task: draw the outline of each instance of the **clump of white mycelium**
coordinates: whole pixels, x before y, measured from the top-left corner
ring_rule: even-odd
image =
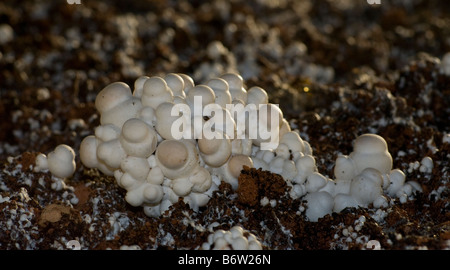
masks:
[[[201,249],[206,250],[262,250],[262,245],[255,235],[246,230],[239,226],[233,226],[229,231],[221,230],[217,230],[209,235],[206,242],[202,244]]]
[[[392,170],[392,159],[384,139],[376,134],[364,134],[356,139],[353,152],[348,156],[337,157],[334,173],[336,180],[329,179],[318,172],[310,145],[291,129],[278,106],[269,103],[267,92],[259,87],[245,88],[241,75],[228,73],[196,86],[188,75],[171,73],[163,77],[152,77],[142,76],[135,81],[133,92],[127,84],[119,82],[108,85],[96,96],[95,105],[100,114],[100,125],[95,130],[95,135],[88,136],[82,142],[80,148],[81,161],[87,168],[97,168],[105,174],[114,176],[119,186],[127,190],[125,201],[134,206],[143,206],[146,215],[158,217],[181,197],[194,211],[207,203],[221,181],[229,182],[234,190],[238,188],[238,177],[244,166],[260,168],[282,175],[291,188],[290,196],[294,199],[302,198],[307,201],[306,215],[311,222],[332,212],[338,212],[347,207],[367,207],[370,203],[375,207],[388,206],[385,194],[404,199],[420,188],[417,182],[405,182],[405,175],[398,169]],[[257,119],[269,127],[278,122],[276,138],[278,144],[270,149],[260,147],[265,142],[259,135],[254,139],[249,139],[248,130],[257,129],[253,121],[238,121],[246,112],[231,113],[227,108],[227,104],[242,104],[268,105],[267,113],[258,112]],[[212,138],[186,139],[176,137],[171,130],[173,124],[181,120],[192,124],[191,134],[198,137],[201,132],[194,124],[200,122],[202,128],[215,119],[213,132],[222,135],[221,139]],[[209,104],[223,110],[225,119],[221,122],[203,110]],[[178,104],[186,104],[190,109],[190,115],[180,110],[176,117],[171,114]],[[201,108],[195,108],[195,99],[201,97]],[[224,123],[231,122],[233,127],[231,134]]]

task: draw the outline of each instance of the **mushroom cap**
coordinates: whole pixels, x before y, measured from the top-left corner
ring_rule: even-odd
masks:
[[[147,177],[146,181],[149,183],[157,185],[161,185],[162,184],[164,180],[164,176],[162,171],[160,167],[156,166],[154,166],[150,171]]]
[[[241,236],[242,237],[233,238],[231,245],[233,250],[247,250],[248,248],[248,241],[245,237]]]
[[[101,125],[96,127],[95,130],[95,137],[102,141],[108,141],[116,139],[119,137],[121,131],[119,127],[118,127],[113,124],[104,124],[106,125]]]
[[[316,170],[316,162],[313,156],[309,155],[305,155],[301,157],[296,161],[296,167],[299,172],[305,173],[308,175]]]
[[[198,147],[201,155],[205,163],[213,167],[219,167],[223,165],[229,158],[232,152],[231,142],[226,134],[222,134],[225,136],[223,139],[208,139],[204,138],[198,139]]]
[[[236,138],[236,124],[234,119],[230,112],[225,108],[216,103],[212,103],[205,106],[203,113],[203,117],[209,117],[209,119],[205,121],[202,130],[204,134],[202,134],[210,139],[213,137],[216,138],[224,138],[223,134],[233,139]],[[221,133],[215,133],[216,131]]]
[[[248,156],[239,154],[237,155],[232,156],[228,162],[228,168],[231,174],[234,178],[238,178],[244,166],[253,167],[253,162],[251,158]]]
[[[149,133],[150,128],[146,123],[141,120],[134,118],[133,118],[124,123],[122,130],[122,135],[128,142],[133,143],[137,143],[141,142],[146,139]]]
[[[61,144],[56,147],[54,151],[49,153],[47,158],[49,171],[55,176],[59,178],[66,178],[72,176],[75,171],[76,167],[75,160],[75,153],[73,149],[69,146],[64,144]]]
[[[152,76],[145,81],[143,85],[143,90],[145,95],[151,96],[155,96],[161,93],[167,92],[168,90],[168,85],[166,81],[162,78],[158,76]]]
[[[389,150],[386,142],[383,137],[380,136],[376,134],[364,134],[358,137],[357,137],[354,143],[353,152],[360,153],[372,154],[373,153],[383,153]]]
[[[201,104],[202,108],[208,104],[215,103],[215,94],[213,90],[209,86],[205,85],[198,85],[192,88],[191,88],[187,94],[186,99],[187,103],[191,105],[198,105],[196,104],[195,103],[195,97],[201,97]]]
[[[179,75],[175,73],[168,73],[164,78],[168,86],[172,91],[174,96],[180,96],[184,97],[186,96],[184,90],[185,84],[183,78]]]
[[[227,104],[231,104],[232,98],[232,97],[229,91],[215,91],[215,102],[219,105],[225,108],[226,108]]]
[[[164,102],[158,106],[155,111],[156,121],[155,126],[156,130],[162,138],[167,139],[175,139],[176,134],[180,133],[188,132],[190,128],[191,122],[191,111],[188,105],[182,104],[176,104],[169,102]],[[181,131],[176,129],[181,127],[175,124],[180,124],[183,129]]]
[[[171,185],[173,192],[177,195],[181,197],[184,197],[188,195],[191,191],[194,184],[189,181],[188,177],[180,177],[182,178],[177,178],[172,180]]]
[[[149,106],[155,109],[163,102],[173,102],[173,94],[166,82],[163,78],[157,76],[153,76],[146,80],[143,86],[143,94],[141,98],[143,106]]]
[[[185,163],[188,157],[188,151],[184,144],[178,141],[172,140],[166,140],[161,143],[158,147],[156,154],[159,161],[166,167],[170,169],[177,169],[182,167]]]
[[[130,173],[126,172],[119,174],[116,175],[118,176],[116,180],[119,186],[127,190],[128,191],[130,191],[134,189],[139,186],[141,181],[136,180]]]
[[[239,75],[235,73],[227,73],[223,75],[222,74],[221,78],[227,81],[227,82],[229,86],[229,90],[233,101],[234,100],[241,100],[245,105],[247,102],[247,92],[244,88],[243,82],[243,78]]]
[[[163,191],[162,186],[158,185],[154,185],[146,182],[135,181],[133,185],[128,188],[125,198],[127,202],[131,205],[136,207],[139,206],[143,206],[154,205],[160,203],[163,198]],[[122,178],[123,178],[127,175],[125,174]],[[127,177],[129,178],[133,181],[131,177]],[[123,181],[126,182],[127,180]]]
[[[195,169],[191,176],[190,174],[189,181],[193,184],[192,188],[192,192],[201,193],[203,193],[207,191],[211,187],[212,183],[212,178],[210,172],[206,169],[204,167],[198,166],[196,170]]]
[[[118,104],[123,102],[127,100],[132,96],[130,87],[126,84],[122,82],[115,82],[110,84],[100,91],[97,96],[95,102],[95,106],[97,110],[101,113],[109,110],[114,107]]]
[[[227,104],[231,104],[232,100],[231,93],[230,95],[228,84],[224,79],[219,78],[215,78],[210,80],[205,84],[208,86],[214,91],[215,95],[215,103],[225,108]]]
[[[262,88],[257,86],[252,86],[247,92],[247,103],[250,104],[254,104],[258,106],[261,104],[267,104],[269,101],[268,95],[266,91]]]
[[[188,177],[192,172],[195,168],[199,166],[198,153],[194,144],[187,140],[164,140],[158,145],[155,156],[156,156],[156,161],[161,170],[166,177],[172,179],[176,179],[182,177]]]
[[[244,129],[249,138],[252,139],[252,143],[257,146],[265,150],[272,149],[276,149],[279,144],[280,127],[283,119],[283,115],[281,111],[277,105],[271,104],[261,104],[256,111],[252,110],[246,113],[246,118],[248,115],[248,121],[246,121]],[[242,120],[238,118],[237,123],[238,128]],[[253,116],[255,111],[257,119]]]
[[[262,106],[259,106],[258,115],[258,132],[262,129],[268,131],[272,131],[272,128],[277,129],[275,130],[279,135],[279,129],[283,122],[283,114],[281,110],[278,105],[272,104],[262,104]]]
[[[103,163],[109,167],[115,169],[119,168],[122,161],[126,156],[126,154],[119,140],[118,139],[99,143],[97,147],[97,159],[98,157],[100,163]]]
[[[158,185],[146,184],[143,191],[143,196],[145,200],[146,203],[155,204],[155,203],[159,203],[162,199],[164,194],[163,191],[162,187]]]
[[[142,108],[139,114],[139,118],[151,126],[155,126],[156,122],[156,113],[154,108],[150,107],[147,106]]]
[[[290,180],[294,178],[296,176],[297,172],[294,161],[287,159],[285,159],[283,165],[282,173],[281,174],[286,180]]]
[[[241,90],[243,87],[243,77],[236,73],[225,73],[227,74],[223,74],[220,78],[224,79],[228,84],[229,85],[229,89],[237,90]]]
[[[34,171],[37,172],[48,169],[48,165],[47,156],[45,154],[41,153],[36,156]]]
[[[340,155],[336,160],[334,170],[334,174],[337,180],[348,180],[352,179],[355,174],[355,165],[352,159],[347,156],[343,155]]]
[[[387,191],[390,196],[395,196],[396,194],[403,186],[404,185],[406,176],[405,175],[401,170],[397,169],[394,170],[393,169],[389,175],[390,184],[387,188]]]
[[[143,88],[144,84],[150,77],[146,76],[140,76],[139,78],[135,80],[134,85],[133,96],[141,98],[140,97],[142,96],[143,92]]]
[[[278,147],[275,150],[276,155],[283,158],[284,159],[289,159],[289,158],[291,154],[290,150],[288,146],[289,145],[287,145],[283,143],[279,143]]]
[[[249,242],[248,250],[262,250],[263,248],[261,244],[252,233],[248,238]]]
[[[131,205],[135,207],[142,205],[143,201],[143,196],[140,194],[142,193],[139,189],[135,189],[127,192],[125,196],[125,200]]]
[[[174,96],[173,103],[176,104],[184,104],[188,105],[187,104],[185,97],[184,97],[177,95],[178,96]]]
[[[122,160],[121,165],[120,167],[122,171],[128,173],[135,179],[139,181],[145,181],[150,171],[150,166],[147,161],[147,159],[138,157],[131,156],[127,156],[126,158]]]
[[[219,150],[222,143],[222,139],[208,139],[203,137],[199,139],[198,140],[198,146],[201,153],[208,155],[210,155],[215,153]]]
[[[170,119],[171,115],[172,108],[174,107],[174,104],[170,102],[165,102],[161,104],[155,109],[155,114],[156,120],[155,127],[157,131],[163,138],[168,139],[172,139],[172,136],[170,128],[170,122],[174,119]]]
[[[102,112],[100,117],[100,121],[101,125],[112,124],[116,126],[120,129],[125,121],[131,118],[138,116],[142,106],[141,100],[138,98],[130,95],[130,98],[120,103],[106,111]]]
[[[120,128],[126,120],[137,115],[142,106],[141,101],[138,97],[134,97],[131,93],[130,87],[126,84],[122,82],[115,82],[105,87],[97,96],[95,102],[95,106],[100,113],[100,122],[102,125],[107,124],[113,124]]]
[[[97,138],[93,135],[89,135],[83,139],[80,145],[80,157],[82,164],[88,168],[93,168],[97,167],[99,162],[97,158]]]
[[[155,151],[157,143],[157,138],[156,131],[150,126],[145,122],[137,118],[133,118],[126,121],[123,126],[121,135],[120,140],[123,148],[128,155],[139,157],[148,157]]]
[[[289,150],[291,150],[293,152],[304,152],[304,145],[303,141],[298,133],[293,131],[289,131],[289,132],[284,133],[282,137],[281,136],[279,144],[284,144],[288,146]]]
[[[375,168],[383,174],[389,173],[392,168],[393,162],[392,158],[388,150],[387,144],[385,140],[380,136],[375,134],[365,134],[360,136],[355,140],[354,144],[354,148],[353,152],[349,156],[353,159],[356,169],[356,174],[362,172],[366,168]]]
[[[226,250],[230,249],[237,250],[262,250],[262,245],[258,240],[255,235],[244,229],[241,226],[237,225],[231,228],[227,231],[220,229],[210,234],[207,238],[207,242],[203,243],[202,248],[205,249],[210,249],[213,245],[213,249]]]
[[[221,78],[214,78],[207,81],[206,85],[210,87],[214,92],[221,91],[229,91],[229,86],[227,81]],[[231,100],[230,101],[231,103]]]
[[[279,136],[280,138],[286,133],[291,131],[291,128],[288,122],[285,118],[283,118],[282,123],[280,125]]]
[[[243,237],[244,235],[244,230],[241,226],[237,226],[237,225],[230,228],[230,231],[233,239],[234,238]]]
[[[61,144],[57,146],[53,152],[49,153],[48,158],[51,159],[54,154],[55,156],[55,157],[59,159],[70,160],[70,161],[74,160],[75,156],[75,153],[73,149],[69,146],[65,144]]]
[[[273,173],[280,174],[282,173],[284,164],[284,158],[280,157],[281,156],[277,156],[272,160],[271,161],[269,165],[269,170],[273,172]]]
[[[317,170],[316,163],[316,162],[313,156],[309,155],[305,155],[300,157],[295,161],[295,166],[297,170],[297,173],[293,181],[294,182],[298,184],[303,184],[306,180],[307,177],[312,173]]]
[[[194,81],[191,77],[186,74],[180,73],[176,73],[183,79],[184,83],[184,92],[187,94],[191,88],[193,88],[195,85]]]

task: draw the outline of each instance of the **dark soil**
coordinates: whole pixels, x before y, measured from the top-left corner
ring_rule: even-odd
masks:
[[[382,249],[393,250],[416,249],[450,249],[450,204],[449,200],[450,172],[450,76],[440,72],[440,60],[450,49],[450,6],[444,1],[382,1],[382,5],[370,5],[363,1],[123,1],[81,1],[80,5],[56,1],[1,1],[0,6],[0,29],[13,28],[13,39],[0,35],[0,198],[0,249],[67,249],[67,241],[77,240],[83,249],[114,249],[136,245],[143,249],[198,249],[207,238],[211,229],[228,229],[238,224],[257,236],[265,249],[365,249],[369,240],[379,240]],[[100,120],[94,106],[95,95],[110,82],[122,81],[131,85],[138,76],[180,72],[190,74],[198,83],[227,71],[235,71],[243,75],[247,88],[256,85],[267,90],[271,103],[279,104],[289,122],[311,146],[320,172],[332,179],[334,162],[338,154],[349,154],[352,150],[352,142],[357,136],[367,132],[380,134],[386,140],[396,168],[405,172],[407,179],[418,182],[424,191],[404,203],[391,198],[388,208],[354,208],[323,217],[317,222],[309,222],[303,213],[305,206],[301,199],[293,200],[287,195],[288,188],[281,176],[264,171],[246,168],[239,178],[239,187],[235,192],[224,182],[205,207],[196,212],[180,200],[159,218],[146,217],[141,208],[130,207],[124,199],[124,190],[117,186],[113,177],[104,176],[99,171],[84,168],[77,157],[77,170],[72,178],[65,180],[66,187],[58,191],[50,188],[54,180],[49,173],[33,172],[37,153],[47,153],[63,142],[78,150],[82,138],[93,133]],[[218,57],[208,52],[208,46],[214,41],[220,41],[227,50]],[[423,172],[418,168],[423,157],[433,158],[432,172]],[[260,202],[265,197],[271,202],[263,207]]]

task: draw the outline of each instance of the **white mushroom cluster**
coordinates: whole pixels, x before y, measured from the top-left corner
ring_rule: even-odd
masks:
[[[385,140],[376,134],[363,134],[355,140],[353,152],[348,156],[342,155],[337,158],[334,170],[335,180],[330,179],[319,173],[309,143],[303,140],[297,132],[292,130],[279,107],[269,102],[267,92],[259,87],[245,88],[242,77],[234,73],[228,73],[195,86],[193,79],[187,75],[171,73],[163,77],[139,77],[135,82],[133,91],[126,83],[118,82],[106,86],[96,97],[95,105],[100,114],[100,125],[95,130],[95,135],[90,135],[83,140],[80,147],[80,158],[85,167],[98,169],[108,175],[114,176],[119,186],[127,190],[125,200],[133,206],[142,206],[148,216],[158,217],[181,197],[194,211],[205,205],[222,181],[229,183],[235,191],[238,187],[238,177],[244,166],[259,168],[280,174],[291,188],[290,195],[293,199],[301,198],[307,201],[306,217],[313,222],[327,214],[340,211],[347,207],[387,206],[388,201],[385,195],[399,198],[403,202],[416,191],[422,191],[417,182],[405,182],[405,174],[397,169],[392,170],[393,162]]]
[[[51,185],[53,189],[58,190],[65,188],[64,179],[72,176],[76,169],[75,156],[76,156],[74,150],[69,146],[64,144],[60,144],[52,151],[46,155],[42,153],[38,154],[36,158],[34,169],[35,172],[45,171],[49,170],[54,178],[54,182]]]
[[[306,215],[310,221],[316,221],[327,214],[341,211],[347,207],[366,207],[371,204],[378,208],[387,206],[388,201],[385,195],[399,199],[404,203],[410,195],[417,191],[422,190],[419,184],[413,181],[405,182],[405,175],[400,169],[392,169],[393,162],[385,140],[381,136],[374,134],[364,134],[355,139],[353,152],[348,156],[342,155],[337,158],[334,169],[335,179],[330,179],[319,173],[309,144],[301,139],[297,132],[289,131],[281,136],[278,147],[273,150],[258,150],[252,159],[255,167],[282,175],[291,188],[291,197],[295,199],[302,198],[307,202]]]
[[[223,230],[217,230],[213,233],[208,236],[207,242],[203,243],[201,247],[204,250],[262,250],[262,245],[255,235],[237,225],[227,231]]]
[[[99,92],[95,101],[96,108],[100,114],[100,126],[96,127],[95,134],[84,138],[80,147],[80,158],[85,167],[98,169],[105,174],[114,176],[119,186],[127,190],[125,201],[134,206],[143,206],[146,215],[158,217],[181,197],[194,211],[207,203],[221,181],[229,182],[233,188],[237,190],[239,175],[244,166],[254,167],[252,154],[265,146],[278,146],[279,136],[292,131],[278,106],[269,103],[266,91],[259,87],[245,88],[241,75],[228,73],[208,81],[204,84],[195,85],[192,78],[184,74],[170,73],[163,77],[155,76],[151,77],[143,76],[135,81],[133,91],[127,84],[120,82],[112,83]],[[261,131],[274,130],[269,137]],[[263,110],[260,105],[267,105]],[[265,127],[259,129],[258,124]]]
[[[393,163],[392,158],[388,150],[387,143],[381,136],[374,134],[364,134],[355,139],[353,152],[348,156],[342,155],[337,158],[334,169],[335,180],[329,179],[314,171],[306,176],[306,181],[301,184],[303,188],[297,188],[307,193],[305,198],[308,204],[306,212],[307,217],[312,221],[316,221],[327,214],[334,212],[339,212],[348,207],[366,207],[371,204],[377,208],[388,206],[388,201],[385,195],[398,198],[403,202],[412,194],[417,191],[422,191],[421,186],[417,182],[411,181],[405,182],[405,175],[400,169],[392,169]]]
[[[72,189],[72,187],[67,186],[65,182],[66,178],[72,177],[76,169],[76,164],[75,159],[76,155],[73,149],[69,146],[65,144],[60,144],[52,151],[46,155],[40,152],[36,157],[35,162],[33,170],[36,172],[45,172],[49,171],[52,175],[51,182],[52,180],[51,187],[52,189],[58,191],[68,189]],[[70,201],[75,204],[79,202],[77,198],[74,198]]]

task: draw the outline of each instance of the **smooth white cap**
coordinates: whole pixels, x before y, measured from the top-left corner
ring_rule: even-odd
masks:
[[[131,90],[128,85],[122,82],[115,82],[105,87],[97,96],[95,101],[95,105],[97,109],[100,113],[100,122],[102,125],[109,124],[113,124],[120,128],[121,128],[124,122],[130,118],[136,117],[142,107],[141,101],[138,97],[134,97],[131,93]]]
[[[393,169],[389,175],[389,185],[387,188],[387,193],[391,196],[395,196],[398,191],[402,188],[405,182],[406,177],[404,173],[401,170],[397,169]]]
[[[225,138],[221,139],[211,139],[211,140],[204,138],[198,139],[198,147],[202,158],[207,165],[214,167],[219,167],[226,163],[229,158],[232,152],[231,142],[226,134],[223,134]]]
[[[168,73],[164,78],[168,86],[172,91],[173,95],[176,96],[186,97],[186,95],[184,91],[185,85],[183,78],[179,75],[175,73]]]
[[[269,101],[268,95],[266,91],[262,88],[257,86],[252,86],[247,92],[247,104],[254,104],[257,106],[259,106],[261,104],[267,104]]]
[[[247,92],[244,88],[243,85],[243,79],[239,74],[235,73],[225,73],[227,74],[223,74],[220,78],[224,79],[228,83],[229,87],[230,95],[231,93],[232,100],[240,100],[245,104],[247,104]]]
[[[354,147],[353,152],[349,155],[353,160],[356,167],[356,173],[360,173],[366,168],[375,168],[383,174],[387,174],[391,171],[393,163],[392,157],[388,151],[388,147],[386,142],[381,136],[374,134],[363,134],[356,139],[354,143]]]
[[[75,153],[73,149],[69,146],[64,144],[61,144],[56,147],[54,151],[49,153],[47,159],[49,171],[55,176],[59,178],[64,178],[71,177],[75,171],[76,167],[75,158]]]
[[[155,109],[161,104],[165,102],[173,102],[173,94],[171,90],[168,86],[166,82],[163,78],[157,76],[153,76],[146,80],[143,86],[143,93],[141,99],[143,106],[147,106],[151,107]]]
[[[355,173],[355,165],[352,159],[345,155],[340,155],[336,160],[334,170],[334,174],[337,181],[342,180],[350,180],[354,177]]]
[[[132,95],[130,87],[126,84],[122,82],[115,82],[110,84],[100,91],[97,96],[95,102],[95,106],[98,111],[102,113],[111,109],[117,105],[129,99]]]
[[[157,163],[164,175],[169,178],[172,179],[189,176],[192,171],[199,165],[198,160],[198,154],[194,144],[186,140],[163,140],[158,146],[155,154]]]
[[[157,143],[157,135],[155,130],[145,122],[137,118],[133,118],[126,121],[123,126],[122,131],[120,138],[120,142],[127,155],[144,158],[148,157],[155,151]]]
[[[190,107],[193,114],[204,107],[209,104],[215,103],[215,94],[214,92],[209,86],[205,85],[196,85],[196,86],[190,89],[186,96],[186,101],[187,103]],[[198,99],[202,102],[198,104],[195,103],[196,101],[195,97],[202,97]],[[201,105],[201,108],[195,108],[195,106]]]
[[[291,152],[304,152],[304,145],[303,141],[298,133],[293,131],[289,131],[289,132],[284,133],[279,142],[280,144],[284,144],[288,146],[289,150],[291,150]]]

